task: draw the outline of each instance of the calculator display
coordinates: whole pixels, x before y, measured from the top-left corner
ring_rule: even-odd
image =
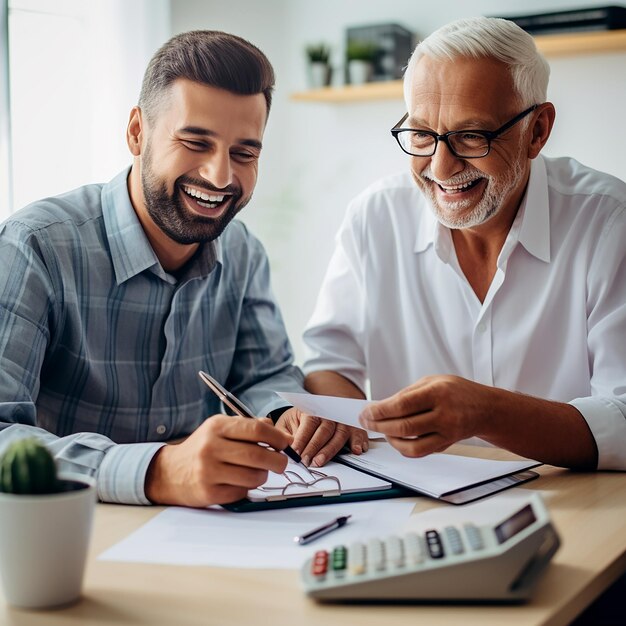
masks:
[[[536,517],[530,504],[521,509],[497,526],[494,529],[499,544],[501,544],[508,540],[525,528],[529,526],[536,521]]]

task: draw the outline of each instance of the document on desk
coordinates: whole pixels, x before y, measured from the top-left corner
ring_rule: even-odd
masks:
[[[541,464],[533,460],[500,461],[442,453],[435,453],[419,458],[404,457],[387,442],[371,442],[368,452],[362,455],[342,454],[338,459],[353,467],[383,478],[423,494],[442,499],[448,494],[465,490],[478,485],[485,485],[486,491],[480,497],[503,489],[496,483],[506,477],[520,473]],[[490,491],[488,486],[491,482],[494,488]],[[526,472],[531,475],[536,478],[536,473]],[[523,482],[519,480],[508,487]]]
[[[241,514],[228,511],[220,507],[197,509],[174,507],[167,508],[137,530],[99,556],[100,560],[246,568],[296,569],[319,549],[330,549],[339,544],[347,545],[355,541],[363,541],[372,536],[386,536],[398,531],[405,524],[415,505],[413,499],[357,502],[298,508],[252,512]],[[305,546],[295,543],[293,538],[343,515],[351,515],[349,523]]]

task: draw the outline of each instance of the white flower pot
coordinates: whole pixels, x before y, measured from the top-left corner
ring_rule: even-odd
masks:
[[[353,85],[358,85],[366,83],[371,79],[373,68],[372,63],[368,61],[356,60],[357,59],[348,61],[348,73],[349,83]]]
[[[324,87],[330,85],[331,69],[328,64],[319,62],[313,62],[309,64],[309,84],[312,89]]]
[[[59,479],[81,484],[79,489],[46,495],[20,495],[0,493],[0,572],[7,604],[24,608],[43,608],[67,604],[80,598],[85,563],[91,530],[94,506],[96,501],[95,479],[76,474],[60,474]]]

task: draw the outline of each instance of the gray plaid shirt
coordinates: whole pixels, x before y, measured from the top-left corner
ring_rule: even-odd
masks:
[[[106,185],[89,185],[60,196],[39,201],[15,214],[0,226],[0,453],[11,440],[36,434],[54,451],[60,469],[96,475],[101,501],[147,504],[143,484],[149,461],[166,440],[189,435],[208,416],[223,411],[218,399],[204,386],[197,373],[201,369],[212,374],[261,416],[285,404],[273,391],[302,391],[302,373],[292,365],[292,353],[280,313],[270,290],[268,261],[262,246],[237,219],[231,223],[217,241],[204,246],[176,278],[162,270],[127,196],[127,169]]]

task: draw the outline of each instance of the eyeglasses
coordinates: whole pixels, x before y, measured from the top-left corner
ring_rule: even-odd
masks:
[[[445,143],[454,156],[458,158],[468,159],[485,157],[490,153],[492,139],[493,140],[538,108],[539,104],[535,104],[519,114],[494,131],[478,130],[464,130],[452,131],[442,134],[438,134],[432,131],[399,127],[408,117],[408,112],[390,131],[404,152],[412,156],[427,157],[434,155],[440,140]]]

